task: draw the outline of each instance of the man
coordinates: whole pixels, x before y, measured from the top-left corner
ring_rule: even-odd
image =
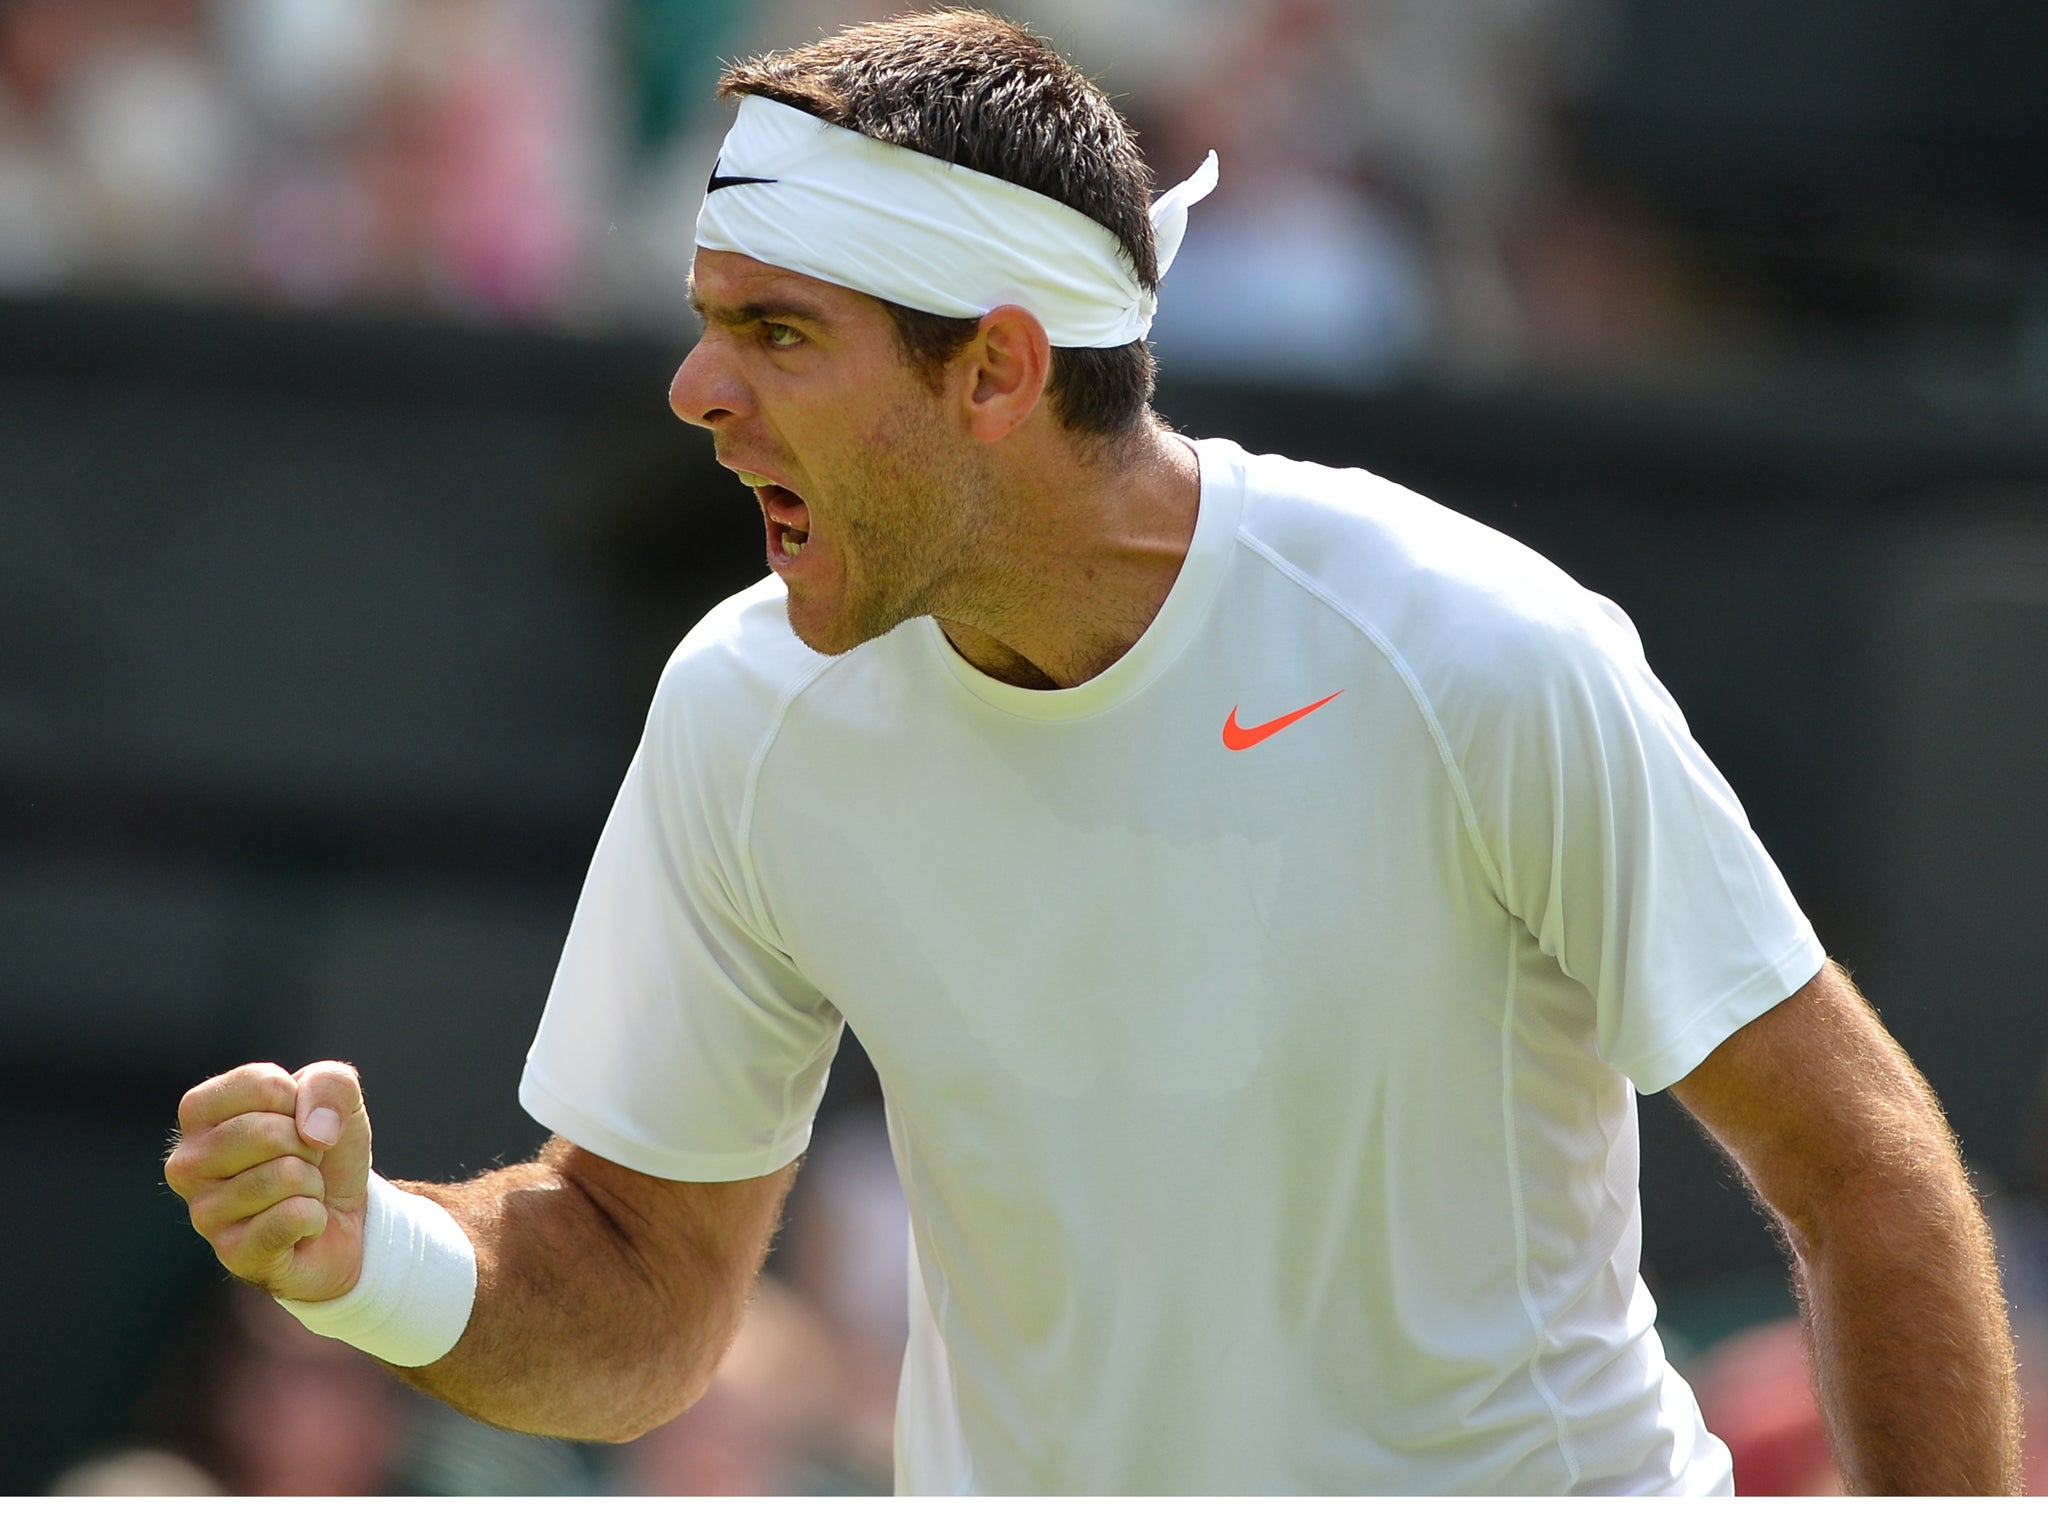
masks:
[[[397,1189],[372,1176],[361,1088],[344,1065],[242,1067],[189,1093],[168,1174],[227,1267],[464,1410],[515,1429],[612,1440],[645,1432],[695,1399],[735,1329],[794,1171],[844,1018],[857,1027],[882,1079],[915,1234],[911,1336],[898,1415],[898,1487],[919,1491],[1728,1491],[1729,1461],[1661,1352],[1639,1276],[1633,1090],[1672,1089],[1741,1165],[1789,1239],[1839,1457],[1852,1488],[2012,1491],[2016,1436],[2010,1343],[1985,1228],[1932,1095],[1816,940],[1615,610],[1521,547],[1373,478],[1183,441],[1152,416],[1145,335],[1158,279],[1214,164],[1148,209],[1144,167],[1100,92],[1027,33],[966,11],[883,23],[730,69],[720,89],[742,100],[701,214],[694,293],[706,327],[670,395],[760,499],[772,576],[713,610],[675,653],[591,868],[521,1092],[555,1137],[534,1162],[452,1187]]]

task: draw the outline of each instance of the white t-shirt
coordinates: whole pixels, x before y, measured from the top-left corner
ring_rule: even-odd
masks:
[[[975,672],[925,619],[829,660],[792,636],[773,577],[714,609],[675,652],[591,868],[521,1089],[522,1103],[551,1130],[610,1159],[667,1179],[726,1180],[770,1173],[802,1152],[844,1019],[878,1068],[913,1226],[912,1334],[898,1408],[899,1490],[1018,1492],[1726,1491],[1730,1461],[1663,1355],[1640,1279],[1635,1092],[1661,1090],[1818,971],[1824,954],[1725,782],[1697,748],[1623,614],[1517,543],[1364,472],[1304,465],[1203,441],[1199,523],[1183,569],[1152,626],[1114,667],[1071,690],[1021,691]]]

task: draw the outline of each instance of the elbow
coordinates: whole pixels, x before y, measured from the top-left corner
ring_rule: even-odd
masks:
[[[683,1410],[679,1407],[675,1412],[661,1413],[621,1422],[584,1437],[593,1442],[614,1445],[622,1445],[632,1442],[672,1421]]]
[[[664,1382],[634,1403],[620,1402],[613,1417],[584,1438],[606,1444],[624,1444],[635,1440],[673,1421],[694,1406],[709,1389],[712,1373],[705,1371],[678,1382]]]
[[[1865,1256],[1872,1247],[1889,1250],[1895,1258],[1926,1257],[1989,1239],[1979,1205],[1962,1170],[1937,1165],[1869,1170],[1831,1184],[1825,1194],[1796,1201],[1764,1201],[1798,1265],[1809,1270],[1824,1266],[1846,1251]]]
[[[667,1424],[695,1406],[709,1391],[729,1342],[730,1328],[708,1339],[690,1329],[666,1327],[643,1334],[640,1343],[620,1365],[611,1390],[603,1395],[599,1421],[583,1438],[613,1444],[629,1442]]]

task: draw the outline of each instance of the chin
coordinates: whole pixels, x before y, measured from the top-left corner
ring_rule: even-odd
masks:
[[[891,631],[907,620],[907,615],[878,619],[874,616],[841,612],[821,614],[807,609],[786,594],[785,611],[792,631],[805,646],[821,655],[838,656]]]
[[[819,634],[793,623],[792,630],[806,647],[819,654],[829,656],[841,655],[855,648],[862,641],[828,634]]]
[[[805,646],[817,653],[832,656],[844,654],[874,636],[859,625],[847,622],[848,615],[829,613],[821,614],[797,602],[793,596],[786,596],[785,609],[792,631]]]

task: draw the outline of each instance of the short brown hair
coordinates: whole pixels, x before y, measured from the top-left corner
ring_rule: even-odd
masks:
[[[1112,232],[1144,287],[1157,289],[1157,254],[1149,218],[1150,181],[1130,128],[1095,84],[1034,33],[986,12],[947,8],[856,26],[804,47],[762,55],[728,66],[717,85],[719,98],[761,95],[851,130],[1012,182],[1075,208]],[[1109,348],[1054,348],[1047,394],[1058,422],[1071,430],[1106,437],[1119,436],[1147,418],[1157,369],[1147,343],[1140,340]],[[932,376],[973,337],[978,321],[939,316],[886,301],[905,358]]]

